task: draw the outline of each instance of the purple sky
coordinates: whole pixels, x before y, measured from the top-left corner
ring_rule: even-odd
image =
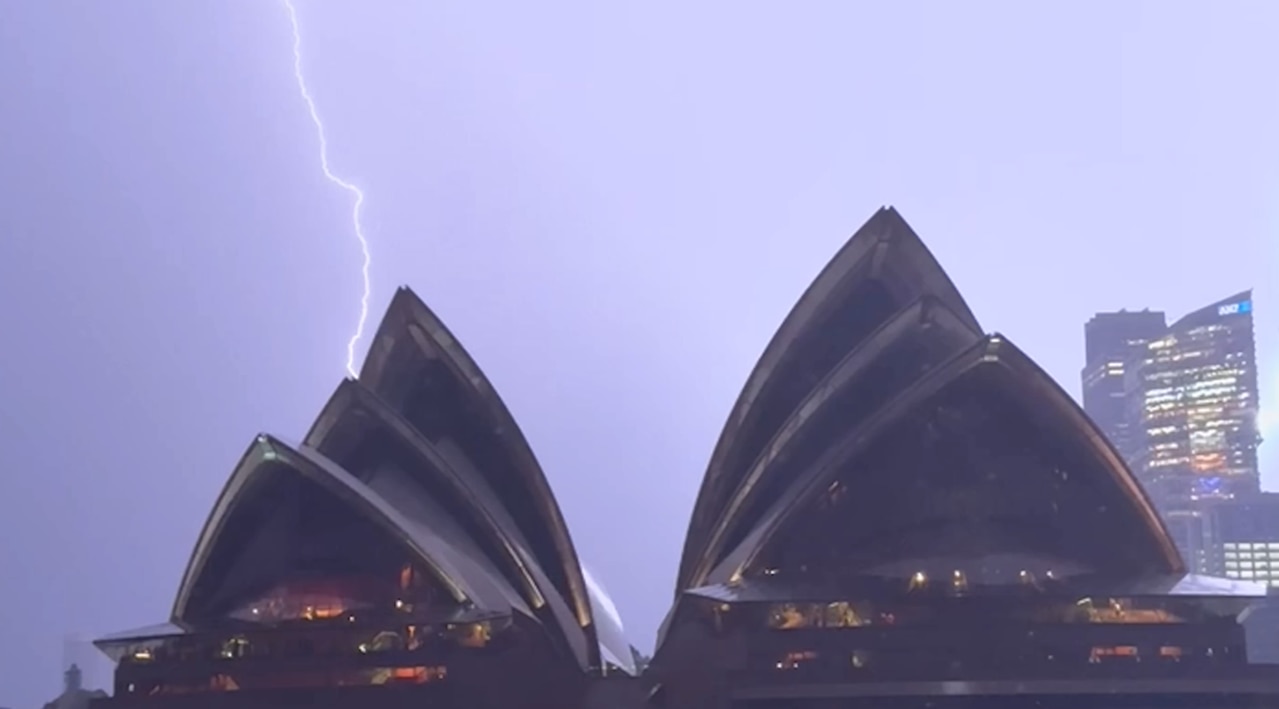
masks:
[[[298,0],[308,78],[329,131],[334,169],[366,190],[376,320],[396,285],[409,284],[439,312],[488,373],[523,426],[549,475],[582,554],[612,591],[637,644],[646,649],[667,606],[687,516],[714,439],[746,374],[786,311],[844,239],[881,204],[895,204],[930,245],[986,326],[1006,333],[1077,394],[1084,320],[1100,309],[1159,307],[1173,316],[1254,285],[1266,402],[1279,401],[1279,247],[1279,4],[1272,0],[773,2],[525,3]],[[288,15],[270,0],[44,0],[0,5],[0,416],[0,706],[33,707],[57,691],[64,634],[91,636],[163,619],[199,527],[232,465],[258,429],[299,436],[340,379],[359,300],[359,253],[348,224],[349,197],[322,179],[315,136],[294,84]],[[1263,446],[1267,484],[1279,486],[1279,445]]]

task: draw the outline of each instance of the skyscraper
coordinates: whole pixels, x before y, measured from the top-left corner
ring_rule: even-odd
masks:
[[[1194,501],[1230,499],[1259,491],[1257,448],[1260,441],[1258,422],[1258,383],[1253,332],[1251,291],[1245,291],[1188,314],[1169,326],[1162,311],[1114,312],[1095,315],[1085,326],[1087,363],[1082,371],[1084,408],[1125,458],[1165,515],[1192,510]]]
[[[1260,490],[1257,451],[1260,439],[1257,417],[1259,400],[1253,327],[1251,292],[1245,291],[1190,313],[1171,325],[1164,335],[1148,342],[1126,369],[1125,380],[1129,448],[1121,450],[1156,502],[1167,509],[1206,499],[1231,499],[1256,493]]]
[[[1081,373],[1084,408],[1093,420],[1119,451],[1127,455],[1134,446],[1129,426],[1125,386],[1125,373],[1129,363],[1138,359],[1138,355],[1147,343],[1165,335],[1168,329],[1164,312],[1147,310],[1125,311],[1097,314],[1085,324],[1086,363]]]

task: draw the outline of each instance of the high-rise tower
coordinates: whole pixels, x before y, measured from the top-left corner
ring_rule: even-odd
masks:
[[[1132,449],[1122,451],[1158,505],[1169,507],[1204,499],[1231,499],[1260,491],[1257,450],[1261,438],[1257,419],[1259,399],[1250,290],[1189,313],[1171,325],[1163,336],[1147,342],[1125,373],[1127,416]]]
[[[1086,412],[1121,453],[1128,456],[1134,447],[1128,419],[1128,409],[1125,397],[1125,373],[1130,362],[1139,361],[1139,355],[1147,343],[1165,335],[1168,329],[1164,312],[1147,310],[1122,312],[1098,313],[1085,324],[1086,363],[1081,373],[1083,402]]]
[[[1146,489],[1192,571],[1220,573],[1221,541],[1214,532],[1222,503],[1252,499],[1260,490],[1257,449],[1260,442],[1258,418],[1258,386],[1253,329],[1251,292],[1245,291],[1190,313],[1169,326],[1160,311],[1098,313],[1086,325],[1086,365],[1082,371],[1084,409],[1113,443]]]

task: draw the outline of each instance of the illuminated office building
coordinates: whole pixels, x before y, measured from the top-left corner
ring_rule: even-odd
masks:
[[[1243,292],[1188,314],[1170,326],[1166,333],[1142,346],[1125,373],[1129,428],[1125,457],[1162,510],[1178,509],[1202,500],[1216,500],[1256,494],[1260,489],[1257,448],[1260,442],[1258,419],[1259,396],[1253,328],[1251,292]]]
[[[1279,668],[1249,666],[1239,613],[1266,593],[1259,583],[1191,576],[1151,502],[1114,449],[1067,393],[1005,337],[985,333],[949,278],[896,210],[882,209],[840,250],[784,320],[743,387],[709,463],[689,525],[671,607],[649,670],[653,706],[674,709],[1039,707],[1111,709],[1208,703],[1220,707],[1279,706]]]
[[[1253,662],[1279,663],[1279,493],[1267,492],[1251,498],[1218,503],[1213,511],[1212,574],[1268,584],[1271,596],[1266,603],[1251,608],[1241,619],[1246,630],[1249,656]]]
[[[1127,369],[1147,343],[1165,335],[1168,329],[1164,312],[1144,310],[1140,311],[1123,311],[1097,314],[1085,324],[1085,365],[1081,373],[1083,405],[1087,413],[1119,451],[1125,452],[1134,448],[1126,396],[1125,374]]]
[[[1237,579],[1261,582],[1279,589],[1279,493],[1268,492],[1244,498],[1220,502],[1212,506],[1210,514],[1211,523],[1209,533],[1215,553],[1210,571],[1216,575]]]
[[[117,662],[113,697],[97,703],[102,707],[269,709],[286,706],[325,708],[448,707],[517,709],[586,706],[595,680],[635,672],[634,657],[612,604],[581,564],[548,483],[512,417],[478,367],[434,314],[410,290],[400,289],[375,336],[359,378],[342,382],[300,444],[266,435],[257,436],[235,467],[195,544],[167,623],[103,638],[95,644]]]

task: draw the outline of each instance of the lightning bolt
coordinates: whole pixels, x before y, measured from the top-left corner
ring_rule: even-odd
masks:
[[[324,176],[327,180],[354,197],[351,216],[354,232],[362,253],[362,290],[359,315],[355,330],[347,342],[346,370],[351,377],[356,377],[355,360],[355,347],[363,337],[367,322],[371,287],[370,276],[371,258],[369,244],[362,228],[361,213],[366,196],[359,187],[335,174],[330,166],[325,128],[317,110],[315,102],[306,82],[302,68],[301,35],[296,8],[291,0],[281,0],[290,18],[293,42],[292,47],[294,61],[293,66],[296,83],[300,94],[307,108],[318,139],[320,165]]]

